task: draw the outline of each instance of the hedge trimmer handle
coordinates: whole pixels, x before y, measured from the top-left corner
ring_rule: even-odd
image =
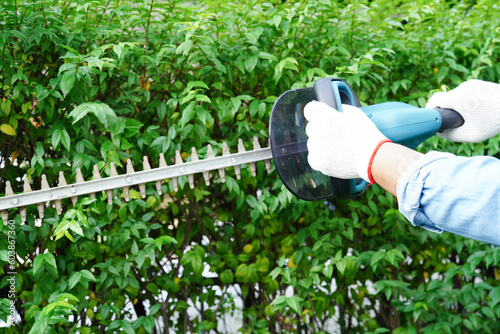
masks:
[[[453,109],[442,108],[436,107],[435,110],[437,110],[441,117],[441,126],[438,132],[442,132],[447,129],[457,128],[458,127],[463,125],[464,124],[464,120],[462,116],[456,111]]]

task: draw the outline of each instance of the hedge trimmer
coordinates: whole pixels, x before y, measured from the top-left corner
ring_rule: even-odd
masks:
[[[212,147],[208,145],[206,159],[199,159],[197,152],[193,147],[190,161],[184,163],[178,150],[176,152],[174,165],[167,166],[164,156],[160,154],[159,167],[152,169],[146,156],[144,158],[142,171],[134,171],[131,160],[127,161],[126,174],[118,175],[114,163],[110,164],[110,177],[101,178],[97,166],[94,166],[93,179],[85,182],[79,169],[76,172],[76,183],[68,184],[60,171],[58,187],[50,187],[44,174],[41,178],[41,189],[33,192],[26,177],[24,181],[24,193],[14,194],[10,182],[6,182],[5,197],[0,198],[0,211],[5,224],[8,220],[8,209],[19,208],[22,220],[26,221],[26,206],[36,205],[40,218],[43,218],[45,205],[52,201],[59,215],[62,210],[61,200],[71,198],[74,205],[79,195],[92,195],[104,191],[111,205],[113,198],[113,189],[122,188],[125,200],[129,201],[129,190],[131,186],[138,186],[140,194],[144,199],[146,192],[146,183],[155,182],[157,192],[161,194],[162,180],[171,179],[174,190],[178,190],[178,177],[187,176],[189,187],[194,188],[194,174],[202,172],[206,185],[210,184],[210,171],[218,170],[221,181],[225,182],[225,168],[234,167],[237,179],[241,177],[241,165],[248,164],[252,174],[256,175],[256,162],[265,161],[267,171],[271,172],[270,160],[273,159],[277,171],[285,186],[297,197],[306,200],[314,200],[328,198],[348,198],[363,193],[368,185],[365,180],[357,179],[345,180],[330,177],[312,169],[307,162],[307,137],[305,133],[306,122],[303,113],[304,106],[310,101],[315,100],[322,101],[341,112],[341,104],[350,104],[361,108],[372,120],[383,134],[394,142],[413,148],[437,132],[462,125],[464,121],[459,114],[449,109],[431,109],[419,108],[400,102],[388,102],[362,107],[356,95],[348,83],[340,79],[323,78],[316,81],[313,87],[290,90],[281,95],[273,105],[270,120],[270,146],[265,148],[260,147],[256,136],[253,140],[253,150],[246,152],[242,140],[238,140],[238,152],[231,154],[225,142],[221,156],[215,157]]]

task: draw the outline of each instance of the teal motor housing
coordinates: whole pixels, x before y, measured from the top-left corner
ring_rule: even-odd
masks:
[[[296,196],[302,199],[311,200],[330,198],[344,199],[359,195],[364,192],[368,185],[366,181],[359,179],[340,179],[327,176],[318,171],[313,170],[307,162],[307,136],[305,132],[306,121],[303,114],[303,109],[308,102],[315,100],[325,103],[338,111],[342,111],[342,104],[357,106],[370,118],[381,132],[392,141],[411,148],[415,148],[424,141],[445,129],[457,127],[463,124],[463,119],[456,111],[449,109],[438,109],[420,108],[401,102],[388,102],[367,106],[361,106],[358,98],[349,84],[344,80],[337,78],[324,78],[316,81],[313,87],[287,91],[276,100],[271,113],[270,126],[270,136],[271,148],[276,168],[280,177],[287,188]]]
[[[359,108],[377,125],[375,126],[388,138],[395,142],[411,148],[415,148],[425,140],[433,136],[440,130],[442,122],[442,118],[439,112],[435,109],[420,108],[401,102],[387,102]]]

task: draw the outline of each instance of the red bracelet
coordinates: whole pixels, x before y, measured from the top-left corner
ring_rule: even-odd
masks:
[[[368,168],[367,173],[368,171],[368,177],[371,184],[376,184],[371,172],[373,161],[377,153],[381,146],[385,143],[392,143],[392,141],[391,140],[386,138],[386,139],[381,140],[377,145],[371,156],[370,160],[369,161]]]

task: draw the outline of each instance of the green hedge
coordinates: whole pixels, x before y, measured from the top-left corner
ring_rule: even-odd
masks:
[[[33,189],[40,189],[42,173],[54,187],[61,171],[72,184],[78,167],[89,181],[95,164],[103,177],[109,175],[111,161],[125,174],[125,160],[131,159],[136,170],[141,170],[144,155],[155,168],[162,152],[171,165],[177,149],[187,161],[194,146],[203,159],[210,143],[220,156],[224,140],[235,153],[239,137],[250,150],[255,135],[264,147],[268,142],[268,117],[275,98],[288,89],[312,85],[315,79],[326,76],[342,77],[352,85],[364,105],[393,100],[424,106],[432,91],[451,88],[472,77],[496,82],[500,79],[498,1],[338,1],[334,0],[233,2],[225,1],[46,1],[0,3],[0,94],[1,190],[9,180],[17,192],[22,192],[21,178],[28,178]],[[223,184],[214,174],[210,187],[196,174],[196,188],[190,189],[185,178],[179,178],[180,190],[174,193],[172,182],[164,182],[162,197],[150,183],[145,198],[131,188],[129,203],[117,190],[111,205],[103,196],[79,198],[76,206],[64,199],[61,216],[50,203],[40,224],[35,206],[28,208],[28,221],[22,225],[18,209],[9,213],[16,225],[16,250],[18,257],[15,298],[9,298],[8,227],[1,228],[0,255],[2,282],[1,318],[6,322],[12,300],[20,317],[11,331],[22,333],[128,333],[171,332],[226,333],[225,316],[243,314],[237,325],[241,333],[317,333],[334,331],[328,325],[334,319],[343,333],[498,333],[500,329],[500,248],[448,234],[438,235],[411,226],[397,210],[396,199],[377,186],[353,201],[305,202],[294,198],[283,186],[275,172],[268,175],[262,162],[255,177],[244,167],[240,181],[230,169]],[[456,144],[436,138],[427,141],[419,150],[443,150],[463,155],[500,155],[499,136],[478,144]]]

